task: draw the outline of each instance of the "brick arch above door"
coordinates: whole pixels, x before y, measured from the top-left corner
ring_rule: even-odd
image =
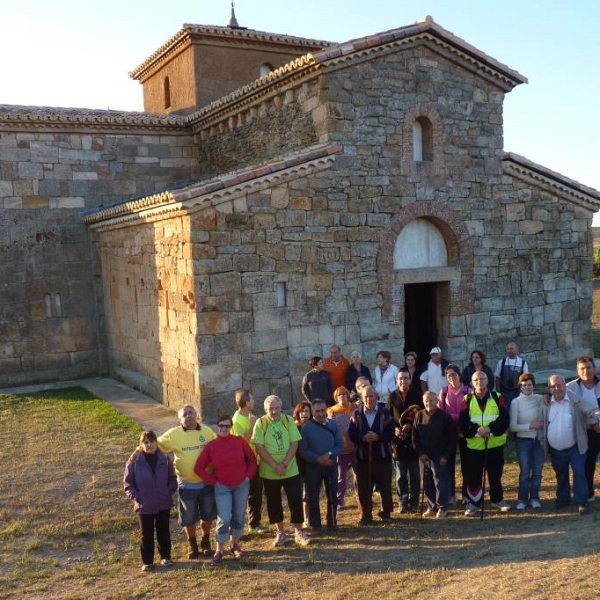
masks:
[[[390,323],[398,323],[403,321],[404,293],[404,284],[437,281],[449,281],[451,315],[456,316],[473,312],[475,299],[473,280],[474,254],[474,244],[477,240],[470,235],[460,213],[450,209],[445,205],[435,202],[420,201],[409,204],[396,215],[382,234],[377,259],[378,286],[383,299],[383,320]],[[403,228],[416,219],[425,219],[434,225],[444,238],[448,253],[448,266],[420,269],[394,269],[394,249],[396,241]]]

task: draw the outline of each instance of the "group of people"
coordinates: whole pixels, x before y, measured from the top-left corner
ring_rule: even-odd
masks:
[[[285,530],[282,494],[286,495],[295,543],[305,546],[326,527],[331,531],[337,530],[337,513],[345,507],[349,471],[360,514],[359,527],[373,523],[373,495],[376,490],[382,503],[377,515],[384,524],[392,521],[394,482],[401,512],[420,511],[422,516],[447,517],[449,508],[457,499],[456,453],[458,448],[465,516],[482,516],[486,491],[493,507],[505,513],[513,508],[505,501],[502,483],[505,447],[509,431],[513,431],[520,470],[516,510],[541,508],[539,496],[544,458],[547,451],[557,478],[556,508],[567,506],[571,501],[570,468],[573,473],[573,500],[583,515],[594,498],[593,478],[600,445],[600,382],[591,356],[577,358],[578,378],[567,385],[559,374],[549,377],[549,395],[536,395],[534,378],[512,341],[494,373],[486,364],[484,352],[475,349],[463,370],[443,359],[440,347],[432,347],[429,363],[419,370],[416,353],[407,352],[402,368],[393,366],[389,351],[378,351],[373,378],[356,351],[349,362],[335,345],[326,361],[314,356],[301,386],[305,399],[295,407],[292,418],[283,413],[283,401],[273,394],[264,400],[264,417],[254,415],[254,399],[249,389],[236,390],[236,413],[219,417],[216,432],[199,422],[197,410],[188,404],[179,410],[179,424],[158,437],[151,431],[141,432],[139,446],[127,461],[123,483],[140,521],[142,570],[154,570],[154,532],[162,565],[172,565],[169,520],[173,493],[178,490],[179,520],[188,540],[188,558],[211,557],[211,566],[220,566],[226,554],[225,544],[234,558],[243,556],[241,545],[246,513],[250,532],[265,533],[269,530],[261,523],[264,494],[269,524],[275,528],[274,547],[291,542]],[[216,518],[216,551],[212,549],[210,531]],[[320,498],[324,489],[326,513],[322,519]],[[197,541],[197,523],[203,536]]]

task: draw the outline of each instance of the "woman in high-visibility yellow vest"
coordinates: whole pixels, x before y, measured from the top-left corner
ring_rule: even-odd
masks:
[[[488,376],[482,371],[477,371],[472,375],[473,394],[466,395],[464,405],[459,417],[460,430],[466,439],[465,463],[465,473],[467,481],[467,506],[464,515],[472,517],[477,515],[483,500],[483,473],[485,469],[489,483],[489,495],[492,505],[504,512],[510,511],[511,507],[504,499],[501,480],[504,466],[504,447],[506,443],[509,424],[509,414],[502,398],[499,394],[488,389]]]

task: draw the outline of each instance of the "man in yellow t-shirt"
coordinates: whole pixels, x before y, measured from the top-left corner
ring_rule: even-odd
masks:
[[[213,554],[210,543],[210,531],[212,522],[216,517],[216,506],[214,496],[214,488],[201,480],[194,472],[194,467],[198,458],[207,443],[216,437],[211,427],[200,425],[196,409],[190,405],[185,405],[178,412],[180,425],[169,430],[158,438],[159,448],[166,453],[173,453],[175,469],[178,481],[179,509],[179,515],[178,522],[185,530],[189,545],[188,558],[199,558],[201,554],[200,549],[204,555],[209,556]],[[196,534],[197,523],[201,520],[202,536],[199,550],[197,543]]]

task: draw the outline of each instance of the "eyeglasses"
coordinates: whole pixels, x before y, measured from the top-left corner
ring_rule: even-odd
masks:
[[[231,427],[231,425],[229,424],[218,424],[217,427],[221,429],[230,429]]]

